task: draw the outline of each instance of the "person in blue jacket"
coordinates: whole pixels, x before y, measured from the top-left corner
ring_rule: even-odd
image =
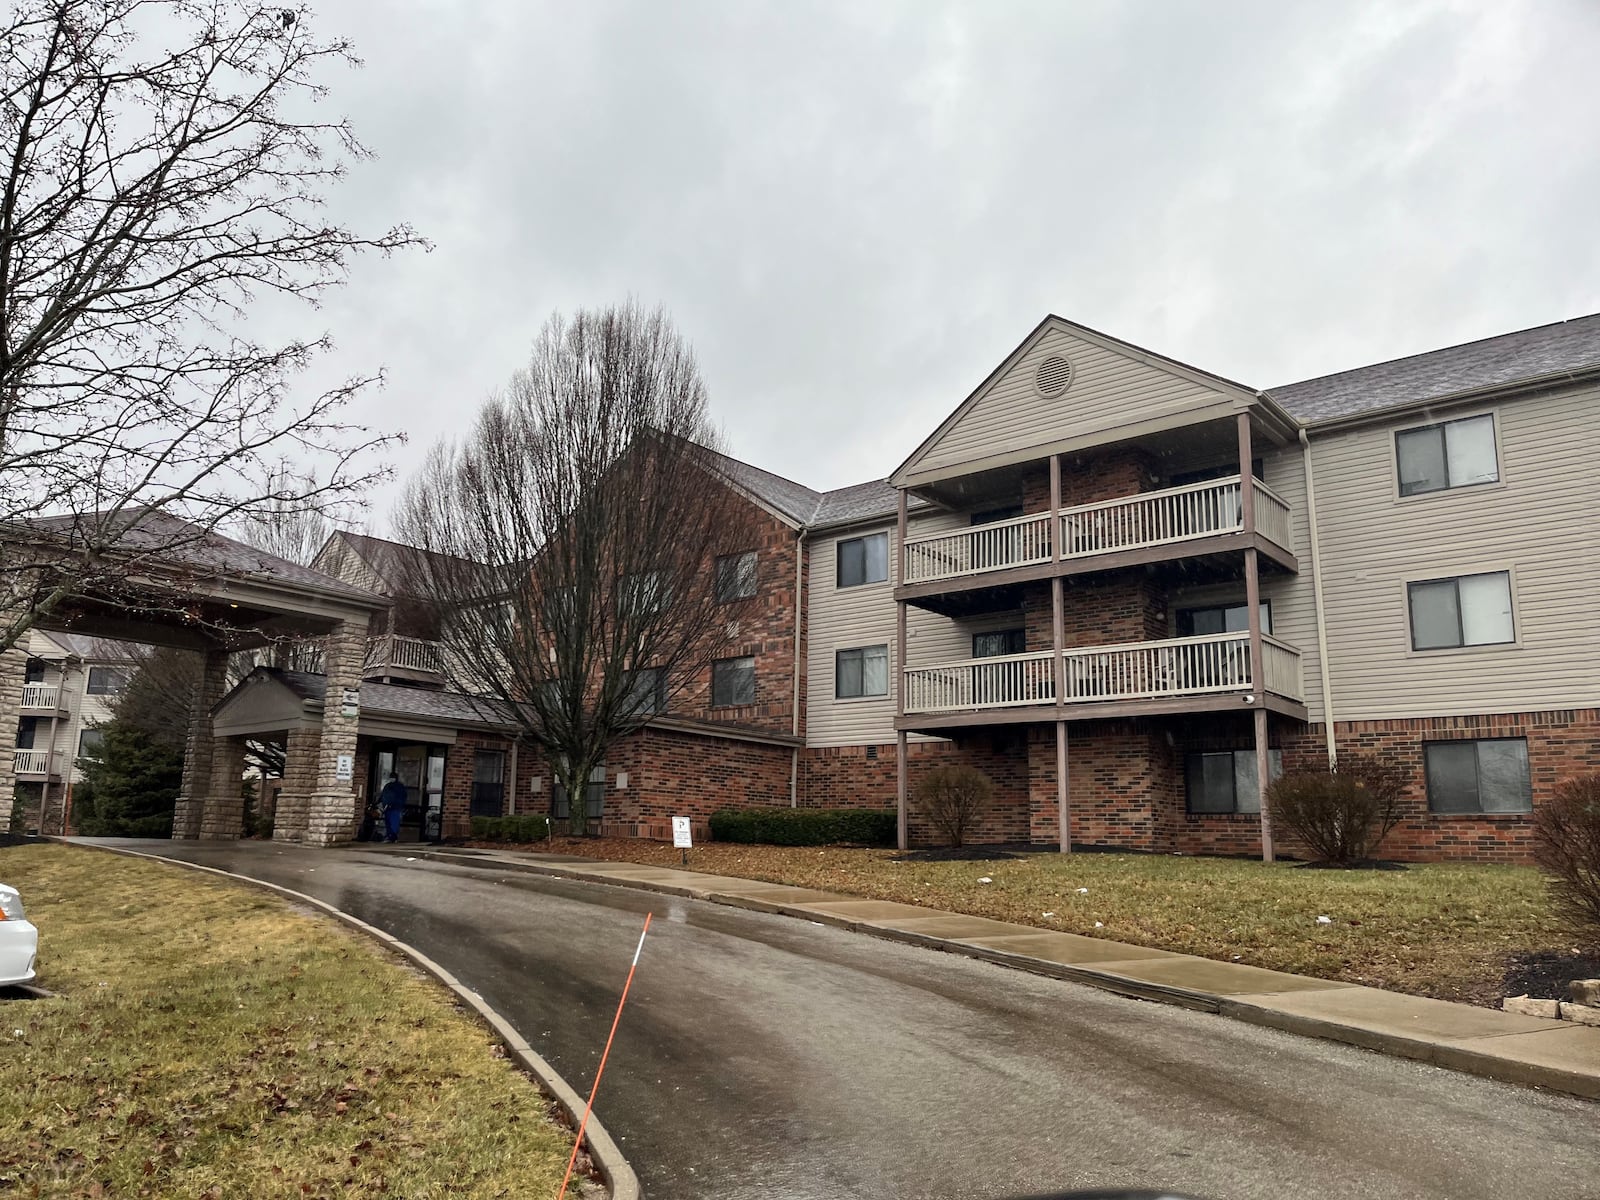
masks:
[[[392,843],[397,842],[402,815],[406,806],[408,795],[407,788],[398,778],[396,774],[391,773],[379,796],[379,806],[382,810],[385,822],[385,842]]]

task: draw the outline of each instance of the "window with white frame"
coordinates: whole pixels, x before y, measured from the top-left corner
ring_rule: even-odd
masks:
[[[836,698],[855,698],[888,695],[888,649],[887,644],[841,650],[836,652]]]
[[[87,694],[102,696],[119,694],[126,688],[127,672],[118,668],[90,666],[86,688]]]
[[[1408,496],[1478,484],[1497,482],[1499,478],[1494,419],[1490,414],[1398,431],[1395,436],[1400,495]]]
[[[1192,753],[1187,756],[1186,783],[1188,812],[1196,814],[1260,813],[1261,791],[1256,766],[1255,750],[1225,750]],[[1274,779],[1282,773],[1281,750],[1273,749],[1269,751],[1269,768]]]
[[[1531,783],[1526,738],[1445,741],[1423,743],[1429,808],[1431,812],[1447,814],[1476,813],[1526,813],[1532,810]]]
[[[712,670],[712,703],[714,707],[741,706],[755,704],[755,657],[747,656],[715,661]]]
[[[752,597],[757,593],[757,551],[748,552],[718,557],[715,561],[715,573],[716,599],[720,602],[729,602]]]
[[[886,581],[888,577],[888,533],[882,532],[859,537],[840,540],[837,544],[836,584],[841,588]]]
[[[1509,643],[1515,640],[1509,572],[1492,572],[1408,583],[1412,649],[1426,650]]]

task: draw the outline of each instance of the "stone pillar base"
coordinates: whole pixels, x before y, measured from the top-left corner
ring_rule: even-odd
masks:
[[[298,843],[304,840],[308,821],[310,797],[307,793],[296,793],[285,790],[278,793],[273,828],[273,840]]]
[[[238,840],[242,835],[244,815],[244,801],[242,796],[235,793],[208,797],[205,802],[198,834],[200,840]]]
[[[312,793],[308,798],[309,812],[304,841],[309,845],[326,846],[352,841],[358,827],[358,798],[352,790]]]
[[[180,796],[175,809],[172,836],[173,840],[191,840],[197,838],[200,832],[203,803],[199,798],[187,798]]]

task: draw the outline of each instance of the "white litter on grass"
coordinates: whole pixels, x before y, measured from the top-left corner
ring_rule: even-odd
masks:
[[[991,876],[978,877],[977,883],[988,884],[994,882]]]
[[[413,862],[418,860],[414,857],[409,855],[405,861]]]
[[[1044,918],[1053,918],[1056,914],[1053,912],[1044,912],[1040,915]]]
[[[1104,926],[1102,922],[1097,921],[1093,924],[1095,928],[1103,928]]]
[[[1235,953],[1232,957],[1233,961],[1239,961],[1243,956]]]
[[[21,1029],[14,1029],[13,1033],[15,1037],[25,1037],[25,1031]]]
[[[1332,924],[1333,922],[1331,918],[1325,915],[1319,915],[1316,919],[1316,923],[1321,924]]]
[[[1089,889],[1085,887],[1081,887],[1077,889],[1077,894],[1089,894]]]

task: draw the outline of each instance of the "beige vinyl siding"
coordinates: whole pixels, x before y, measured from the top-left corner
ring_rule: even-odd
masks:
[[[1200,421],[1213,406],[1217,417],[1232,412],[1233,396],[1180,374],[1098,344],[1060,328],[1047,329],[1007,372],[992,382],[973,404],[909,468],[906,475],[914,477],[1032,448],[1075,439],[1115,440],[1116,432],[1155,422]],[[1034,385],[1040,362],[1053,355],[1065,356],[1074,366],[1074,380],[1066,393],[1051,400],[1040,396]]]
[[[907,659],[912,668],[972,659],[972,640],[975,634],[1024,627],[1024,616],[1021,609],[969,618],[955,619],[913,607],[909,610]]]
[[[1600,538],[1594,465],[1600,458],[1600,388],[1590,387],[1449,411],[1449,418],[1495,413],[1501,482],[1399,498],[1396,479],[1395,430],[1426,423],[1416,419],[1313,436],[1329,649],[1338,721],[1539,710],[1600,705],[1600,622],[1594,618],[1594,597],[1600,593]],[[1516,644],[1420,652],[1411,651],[1406,582],[1494,571],[1510,571]]]

